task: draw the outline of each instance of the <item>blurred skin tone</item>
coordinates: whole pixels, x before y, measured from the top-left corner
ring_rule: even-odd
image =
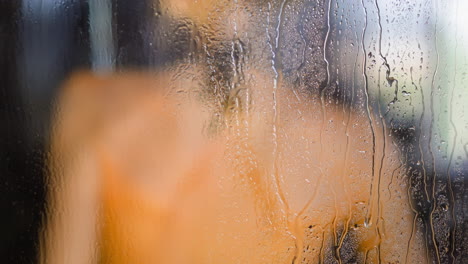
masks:
[[[356,251],[358,261],[371,260],[383,260],[406,259],[407,242],[411,233],[412,217],[404,190],[399,184],[396,175],[391,186],[390,174],[398,164],[397,152],[387,145],[379,192],[375,187],[378,183],[378,175],[371,176],[372,140],[368,121],[364,115],[338,107],[326,107],[324,113],[315,99],[279,85],[274,91],[273,79],[258,73],[250,73],[252,81],[232,99],[216,132],[208,132],[213,120],[209,107],[202,107],[203,99],[194,99],[190,89],[197,90],[187,81],[174,82],[171,73],[147,74],[132,73],[103,77],[82,73],[73,77],[65,87],[58,107],[52,143],[49,218],[43,241],[43,263],[240,263],[290,263],[295,259],[305,259],[314,263],[327,259],[327,250],[347,244]],[[376,137],[376,146],[382,146],[382,138]],[[374,194],[369,193],[374,182]],[[410,252],[410,260],[417,256]],[[413,247],[420,247],[415,241]]]
[[[366,112],[341,106],[322,105],[321,100],[278,81],[270,74],[258,71],[244,72],[245,83],[231,92],[226,101],[217,102],[217,97],[204,94],[201,83],[185,76],[200,76],[204,71],[202,66],[193,66],[181,72],[126,73],[104,76],[95,76],[89,73],[76,73],[65,85],[58,101],[51,143],[48,214],[41,242],[41,262],[54,264],[65,263],[330,263],[348,263],[353,255],[355,263],[394,263],[398,262],[420,263],[424,246],[417,234],[412,235],[413,215],[408,202],[406,179],[400,165],[400,156],[388,137],[384,138],[380,122],[374,122],[375,139]],[[188,17],[201,24],[209,22],[209,13],[220,4],[215,0],[198,1],[161,1],[162,8],[179,19]],[[373,156],[373,141],[377,151]]]
[[[160,3],[163,11],[167,10],[169,12],[174,16],[180,18],[184,18],[184,17],[193,19],[198,22],[202,23],[206,22],[209,16],[209,13],[215,9],[217,4],[222,1],[214,0],[199,0],[195,1],[191,0],[175,0],[177,1],[169,0],[162,0]]]

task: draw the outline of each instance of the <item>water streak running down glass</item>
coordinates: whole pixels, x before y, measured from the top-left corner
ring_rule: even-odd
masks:
[[[8,24],[14,37],[11,68],[0,74],[14,77],[4,89],[6,108],[1,112],[7,123],[6,138],[18,143],[5,145],[8,153],[19,146],[17,160],[31,159],[28,149],[36,148],[38,153],[31,162],[36,170],[24,170],[23,175],[34,175],[47,194],[30,198],[37,211],[28,228],[35,246],[40,263],[466,263],[468,259],[468,39],[467,1],[418,0],[407,2],[384,0],[288,0],[266,1],[242,0],[169,0],[41,1],[23,0],[10,7],[15,23]],[[14,167],[6,165],[7,182],[16,177]],[[0,163],[9,164],[8,154],[0,157]],[[18,108],[25,118],[11,114]],[[15,185],[22,186],[27,182],[18,180]]]

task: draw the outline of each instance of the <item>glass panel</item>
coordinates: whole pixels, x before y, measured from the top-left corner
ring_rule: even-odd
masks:
[[[467,195],[468,165],[468,89],[467,70],[468,4],[461,0],[445,1],[340,0],[314,1],[193,0],[126,1],[122,0],[54,1],[25,0],[0,3],[0,44],[5,59],[0,68],[2,100],[0,115],[5,124],[0,130],[3,153],[0,157],[5,197],[2,201],[8,216],[2,219],[2,258],[12,263],[72,263],[76,262],[111,263],[465,263],[468,259]]]

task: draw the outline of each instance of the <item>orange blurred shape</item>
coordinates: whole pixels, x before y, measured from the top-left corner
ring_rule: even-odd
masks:
[[[408,254],[407,245],[398,241],[408,241],[411,234],[411,214],[404,185],[390,174],[399,165],[396,150],[388,143],[384,152],[373,154],[371,127],[364,112],[335,106],[322,105],[321,100],[287,87],[259,73],[247,73],[249,82],[224,103],[216,103],[212,97],[203,96],[195,81],[175,78],[174,72],[149,74],[132,73],[100,77],[84,73],[75,75],[66,85],[59,101],[51,146],[48,219],[45,229],[41,256],[44,263],[313,263],[336,260],[343,261],[340,256],[342,249],[352,253],[358,262],[381,259],[389,262],[404,260]],[[378,134],[374,138],[378,150],[387,139]],[[384,161],[373,170],[371,164],[373,158]],[[415,249],[409,259],[420,257]],[[215,105],[224,105],[224,110],[217,111]],[[377,174],[380,165],[384,174]],[[416,249],[422,246],[414,241]]]

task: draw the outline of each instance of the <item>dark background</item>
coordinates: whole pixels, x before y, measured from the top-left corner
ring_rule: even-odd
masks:
[[[0,218],[0,263],[36,263],[39,227],[43,217],[45,194],[44,184],[45,178],[44,162],[46,155],[45,147],[47,140],[50,111],[56,88],[73,69],[89,67],[89,49],[87,31],[87,2],[71,2],[67,11],[46,17],[37,17],[22,11],[21,1],[0,0],[0,6],[0,165],[0,210],[3,214]]]

